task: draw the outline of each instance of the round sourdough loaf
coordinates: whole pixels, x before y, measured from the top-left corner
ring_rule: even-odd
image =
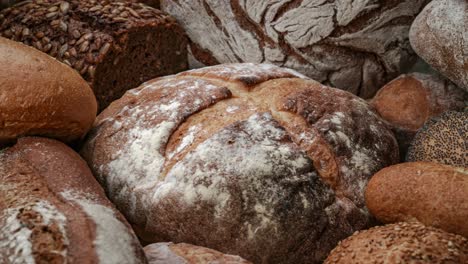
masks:
[[[5,264],[22,263],[100,263],[119,264],[146,263],[144,253],[133,231],[124,218],[107,199],[103,190],[94,178],[86,164],[79,155],[62,143],[49,139],[28,137],[19,139],[17,144],[0,152],[0,262]]]
[[[383,223],[391,223],[403,221],[417,220],[425,225],[437,227],[448,232],[459,234],[468,237],[468,169],[460,168],[429,162],[409,162],[395,165],[385,168],[374,175],[368,184],[365,195],[366,199],[366,204],[372,214]]]
[[[224,254],[218,251],[206,248],[183,243],[178,244],[168,243],[156,243],[148,245],[144,248],[145,253],[149,264],[249,264],[251,263],[238,256]]]
[[[468,101],[468,93],[457,87],[451,82],[444,78],[434,75],[418,73],[411,73],[402,75],[390,82],[380,89],[370,103],[385,121],[386,120],[391,125],[399,143],[400,149],[400,156],[405,157],[408,148],[417,131],[431,118],[450,110],[463,110],[466,101]]]
[[[56,138],[66,142],[70,142],[82,138],[91,127],[96,116],[97,108],[96,100],[88,84],[72,69],[41,52],[19,43],[0,37],[0,64],[2,68],[0,72],[1,85],[0,90],[0,146],[13,141],[18,137],[28,135],[38,135]]]
[[[405,67],[411,67],[415,57],[408,40],[408,31],[413,20],[428,0],[373,1],[363,0],[325,0],[301,1],[280,0],[276,1],[254,0],[215,0],[205,1],[199,0],[183,1],[161,0],[161,9],[175,17],[185,29],[190,39],[189,48],[189,62],[191,67],[224,63],[244,62],[269,63],[294,69],[324,84],[346,90],[365,98],[371,98],[379,88],[399,74]]]
[[[324,263],[325,264],[376,264],[380,263],[391,264],[405,263],[406,264],[419,264],[423,263],[440,264],[455,264],[468,263],[468,240],[461,236],[445,232],[439,229],[425,226],[417,222],[412,222],[408,223],[403,222],[399,223],[376,227],[363,231],[357,233],[343,241],[333,250]]]
[[[411,27],[409,36],[411,44],[417,54],[435,69],[454,82],[460,87],[468,91],[468,11],[468,2],[465,0],[448,0],[444,1],[433,1],[425,7],[423,11],[418,15]]]
[[[256,263],[310,263],[322,261],[339,240],[368,225],[370,218],[365,207],[363,194],[369,177],[380,169],[398,161],[398,148],[393,134],[363,100],[347,92],[324,86],[317,82],[305,79],[293,71],[271,65],[246,63],[214,66],[153,80],[127,93],[100,114],[82,150],[82,154],[113,201],[145,240],[183,242],[215,249],[225,253],[238,255]]]

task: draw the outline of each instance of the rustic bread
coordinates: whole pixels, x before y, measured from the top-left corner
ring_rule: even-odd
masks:
[[[427,62],[434,68],[454,82],[460,87],[468,91],[468,58],[467,54],[468,28],[467,16],[468,10],[468,2],[465,0],[447,0],[445,1],[433,1],[425,7],[423,11],[418,15],[411,27],[409,36],[411,44],[417,54]]]
[[[109,103],[118,98],[128,89],[136,87],[145,81],[158,76],[166,75],[185,70],[187,66],[186,41],[185,34],[175,20],[160,11],[142,4],[121,1],[99,0],[70,0],[66,1],[44,0],[33,0],[20,3],[0,12],[0,35],[32,46],[46,53],[71,66],[82,75],[85,80],[89,82],[98,100],[100,109],[105,108]]]
[[[417,220],[425,225],[437,227],[448,232],[459,234],[468,237],[468,169],[459,168],[430,162],[411,162],[391,166],[383,169],[374,175],[368,184],[365,195],[366,199],[366,204],[372,214],[383,223],[391,223],[405,221]]]
[[[386,120],[391,125],[399,143],[400,149],[400,156],[405,157],[407,149],[417,131],[422,127],[427,120],[449,110],[463,110],[466,101],[468,101],[468,93],[457,87],[447,79],[434,75],[418,73],[403,74],[387,84],[377,92],[376,96],[372,99],[371,104],[384,120]]]
[[[148,245],[144,249],[145,253],[149,264],[247,264],[251,263],[238,256],[224,254],[218,251],[206,248],[183,243],[176,244],[170,243],[157,243]]]
[[[96,116],[97,109],[96,100],[89,86],[77,73],[67,66],[42,53],[28,46],[0,37],[0,64],[2,68],[0,72],[0,148],[6,144],[10,144],[18,137],[28,135],[39,135],[56,138],[66,142],[71,142],[83,137],[91,127]]]
[[[146,263],[143,251],[135,235],[124,218],[107,199],[104,192],[94,178],[86,164],[79,155],[62,143],[51,139],[37,138],[22,138],[12,147],[0,152],[0,263],[110,263],[115,264]]]
[[[376,264],[380,263],[391,264],[403,263],[408,264],[419,264],[423,263],[440,264],[459,264],[468,262],[468,240],[461,236],[445,232],[439,229],[425,226],[417,222],[408,223],[402,222],[399,223],[376,227],[363,231],[357,233],[343,241],[331,252],[324,264]]]
[[[313,263],[322,261],[339,240],[368,225],[370,218],[365,208],[363,193],[369,177],[380,169],[398,161],[398,148],[393,134],[363,100],[347,92],[324,86],[317,82],[305,79],[293,71],[271,65],[246,63],[221,65],[186,72],[150,81],[128,92],[99,115],[81,153],[115,204],[126,216],[144,240],[157,242],[161,241],[184,242],[215,249],[225,253],[238,255],[256,263]]]
[[[431,119],[425,123],[424,127],[419,130],[408,149],[406,161],[429,161],[461,167],[468,167],[468,146],[467,142],[468,128],[468,109],[462,112],[449,111],[437,117]]]
[[[412,21],[428,0],[378,1],[366,1],[362,0],[348,1],[331,0],[327,1],[268,1],[256,0],[252,1],[226,0],[209,2],[200,0],[184,1],[161,0],[161,9],[175,17],[185,29],[190,39],[189,50],[189,61],[191,68],[222,63],[244,62],[269,63],[294,69],[324,84],[346,90],[365,98],[371,98],[379,88],[399,74],[405,66],[410,67],[415,57],[408,40],[408,32]]]

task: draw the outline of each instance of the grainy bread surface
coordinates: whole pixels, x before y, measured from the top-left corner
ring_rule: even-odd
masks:
[[[0,147],[13,142],[19,137],[29,135],[38,135],[56,138],[63,141],[70,142],[83,138],[95,120],[97,108],[96,100],[88,84],[73,70],[43,53],[25,45],[0,37],[0,63],[1,67],[0,74]]]
[[[368,226],[371,220],[364,205],[363,193],[369,177],[383,167],[398,162],[397,142],[391,132],[365,101],[349,93],[324,86],[293,71],[271,65],[246,63],[221,65],[186,72],[150,81],[128,92],[100,114],[81,153],[111,198],[145,240],[158,242],[163,241],[184,242],[215,249],[228,254],[239,255],[253,262],[266,263],[314,263],[323,260],[328,252],[338,241],[355,231]]]
[[[468,169],[454,167],[431,162],[409,162],[391,166],[381,170],[372,177],[368,184],[365,195],[366,199],[366,204],[372,214],[383,223],[391,223],[416,220],[426,225],[436,227],[451,233],[455,233],[468,237],[468,183]]]
[[[185,29],[190,39],[189,48],[189,62],[192,68],[223,63],[247,62],[266,63],[292,68],[324,84],[346,90],[365,98],[371,98],[377,90],[412,64],[415,57],[408,40],[408,33],[411,23],[427,1],[423,0],[388,0],[384,1],[368,0],[316,0],[300,1],[280,0],[273,1],[257,0],[223,0],[219,1],[185,0],[174,1],[170,0],[161,0],[161,9],[175,17]]]

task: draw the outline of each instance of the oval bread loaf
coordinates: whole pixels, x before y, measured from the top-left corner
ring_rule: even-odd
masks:
[[[134,233],[124,218],[107,199],[104,192],[94,178],[86,164],[79,155],[62,143],[49,139],[28,137],[20,139],[13,147],[0,151],[0,262],[5,264],[22,263],[100,263],[119,264],[146,263],[144,253]]]
[[[112,200],[145,240],[183,242],[215,249],[228,254],[238,255],[253,262],[290,263],[314,263],[322,261],[337,241],[368,225],[371,219],[364,205],[364,191],[369,177],[380,169],[398,161],[398,148],[393,134],[365,101],[347,92],[324,86],[291,70],[271,65],[246,63],[214,66],[156,79],[128,92],[100,114],[81,152]]]
[[[370,211],[376,218],[384,223],[391,223],[403,221],[417,220],[426,225],[436,227],[452,233],[460,234],[468,238],[468,169],[459,168],[430,162],[410,162],[395,165],[382,169],[371,178],[366,190],[366,204]]]
[[[2,68],[0,75],[1,84],[0,91],[0,147],[5,144],[10,143],[20,136],[33,135],[40,135],[55,138],[67,142],[71,142],[82,138],[91,127],[96,116],[97,108],[96,100],[90,87],[75,71],[45,54],[23,44],[0,37],[0,64]]]

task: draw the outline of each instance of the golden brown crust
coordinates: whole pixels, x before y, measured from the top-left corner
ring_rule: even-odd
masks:
[[[323,264],[376,264],[380,263],[393,264],[401,263],[414,264],[422,263],[445,264],[456,264],[468,262],[468,240],[462,236],[451,234],[435,228],[425,226],[417,222],[408,223],[402,222],[399,223],[376,227],[364,231],[358,232],[352,236],[340,242],[337,247],[333,250]]]
[[[468,237],[468,183],[468,170],[430,162],[413,162],[404,163],[388,167],[375,174],[369,182],[366,192],[366,204],[372,214],[384,223],[391,223],[403,221],[417,220],[426,225],[440,228],[448,232],[459,234]]]
[[[0,64],[3,65],[0,75],[2,86],[0,90],[0,144],[11,141],[20,136],[33,135],[39,135],[56,138],[66,142],[70,142],[82,138],[90,128],[95,118],[97,110],[96,101],[92,91],[86,82],[72,69],[41,52],[19,43],[2,38],[0,38]]]

